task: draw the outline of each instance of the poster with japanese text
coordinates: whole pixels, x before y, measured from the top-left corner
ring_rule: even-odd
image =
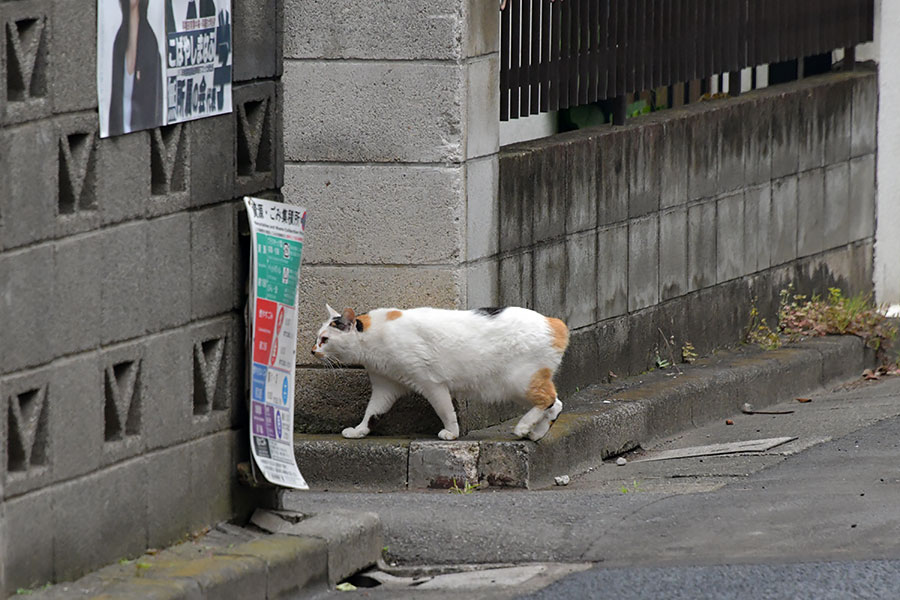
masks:
[[[250,441],[253,457],[266,479],[273,484],[299,489],[309,489],[297,466],[293,450],[293,418],[296,351],[298,285],[307,211],[301,208],[267,200],[244,197],[251,231],[249,320],[251,373],[250,390]]]
[[[98,107],[101,137],[114,136],[189,120],[232,112],[231,90],[232,68],[231,0],[98,0],[97,73]]]

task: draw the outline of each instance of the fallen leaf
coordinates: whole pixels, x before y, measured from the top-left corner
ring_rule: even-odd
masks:
[[[879,380],[880,376],[872,371],[871,369],[865,369],[862,375],[864,380]]]
[[[810,398],[796,398],[796,401],[802,403],[807,403],[812,402],[812,399]]]
[[[354,591],[358,588],[352,584],[348,582],[344,582],[337,585],[336,584],[336,589],[340,591]]]
[[[733,425],[734,423],[734,421],[730,419],[727,419],[725,422],[726,425]]]

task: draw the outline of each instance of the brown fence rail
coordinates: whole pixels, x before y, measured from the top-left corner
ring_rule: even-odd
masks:
[[[873,38],[874,0],[555,0],[509,0],[501,13],[501,121],[565,108],[724,73],[732,73],[746,67],[797,59],[857,45]]]

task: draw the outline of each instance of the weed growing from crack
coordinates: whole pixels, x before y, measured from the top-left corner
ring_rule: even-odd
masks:
[[[777,333],[770,328],[765,318],[761,317],[758,307],[756,305],[756,298],[751,299],[751,308],[749,318],[749,323],[745,331],[744,338],[744,343],[757,345],[764,350],[773,350],[778,348],[783,344]]]
[[[632,486],[630,489],[627,485],[621,486],[620,491],[624,494],[635,493],[643,491],[639,484],[636,480],[633,480]]]
[[[685,341],[681,348],[681,359],[683,363],[691,364],[697,360],[698,356],[694,347],[690,341]]]
[[[460,488],[457,483],[455,477],[451,480],[453,485],[448,489],[449,493],[463,494],[466,495],[473,493],[482,486],[480,483],[472,485],[468,480],[465,480],[463,488]]]
[[[672,367],[678,374],[682,374],[681,369],[677,366],[679,362],[690,364],[696,360],[698,356],[693,345],[688,341],[684,341],[678,353],[675,336],[667,336],[661,328],[657,328],[665,345],[664,347],[665,357],[660,351],[659,347],[656,348],[654,366],[651,370],[656,368],[663,370]]]
[[[807,337],[852,334],[862,338],[868,347],[873,349],[882,357],[897,336],[897,328],[873,303],[871,294],[860,294],[850,297],[845,296],[840,288],[834,287],[828,289],[827,297],[817,295],[810,297],[800,294],[794,294],[793,285],[780,291],[780,296],[777,328],[773,331],[759,314],[755,299],[751,302],[750,321],[745,334],[745,342],[758,345],[766,350],[779,348],[785,341],[794,342]]]

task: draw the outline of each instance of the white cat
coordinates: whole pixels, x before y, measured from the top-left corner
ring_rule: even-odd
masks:
[[[412,390],[427,398],[444,425],[438,436],[443,440],[455,440],[459,434],[459,427],[451,396],[493,402],[511,398],[531,407],[514,428],[515,436],[538,440],[544,436],[562,409],[552,378],[561,361],[568,343],[568,327],[561,321],[524,308],[487,308],[465,311],[445,310],[425,307],[406,310],[381,308],[358,316],[349,308],[340,313],[326,305],[330,317],[319,330],[313,355],[330,364],[357,364],[366,367],[373,391],[360,425],[344,429],[342,435],[347,438],[362,438],[370,432],[373,419],[387,412],[398,398]]]

